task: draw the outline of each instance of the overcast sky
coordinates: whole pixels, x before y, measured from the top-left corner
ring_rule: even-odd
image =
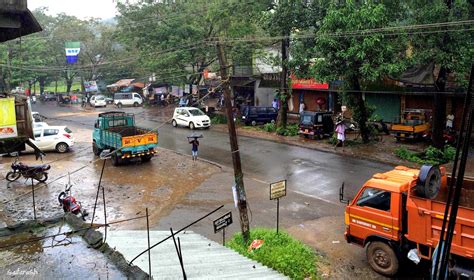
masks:
[[[49,14],[54,15],[62,12],[71,15],[75,16],[82,19],[89,17],[108,19],[114,17],[116,12],[115,4],[112,0],[28,0],[28,7],[31,11],[39,7],[47,7],[49,11]]]

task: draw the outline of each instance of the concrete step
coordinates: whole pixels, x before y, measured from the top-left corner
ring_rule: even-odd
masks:
[[[177,234],[180,238],[184,267],[186,272],[187,278],[192,279],[287,279],[289,278],[257,262],[240,255],[236,252],[204,237],[191,231],[186,231],[186,233]],[[182,272],[173,240],[170,239],[152,249],[151,253],[152,265],[152,274],[155,279],[182,279]],[[107,244],[121,253],[129,261],[141,252],[147,248],[147,232],[134,230],[132,231],[111,231],[108,233]],[[171,232],[165,231],[150,231],[151,245],[169,236]],[[133,262],[147,273],[148,271],[148,254],[146,253]]]

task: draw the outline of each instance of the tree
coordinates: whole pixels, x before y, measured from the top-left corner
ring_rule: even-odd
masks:
[[[317,34],[313,57],[318,58],[312,67],[314,77],[322,81],[330,81],[342,79],[345,84],[346,93],[344,95],[345,102],[352,108],[354,120],[358,123],[363,142],[369,142],[369,132],[366,123],[369,116],[362,94],[364,85],[370,82],[375,82],[387,75],[393,75],[400,72],[406,68],[405,53],[407,46],[403,36],[394,36],[386,35],[381,32],[361,33],[354,35],[350,35],[346,32],[359,32],[363,30],[390,26],[397,23],[393,18],[392,10],[382,3],[377,4],[371,3],[356,4],[355,1],[347,1],[346,5],[338,5],[334,4],[330,6]]]
[[[441,29],[435,26],[432,30],[448,30],[445,32],[428,32],[409,37],[413,52],[413,63],[420,65],[424,65],[435,62],[439,70],[434,86],[436,91],[434,95],[434,102],[432,134],[433,146],[440,148],[444,147],[443,132],[445,126],[446,110],[446,99],[445,95],[447,78],[450,73],[454,73],[458,83],[467,89],[467,81],[474,53],[474,48],[472,48],[472,44],[474,37],[473,33],[465,30],[463,26],[453,28],[448,26]],[[421,24],[459,21],[471,19],[474,17],[472,1],[460,0],[455,1],[447,0],[423,1],[412,1],[410,9],[412,11],[410,19],[412,24]]]
[[[206,68],[216,65],[217,59],[215,45],[217,37],[234,38],[256,33],[256,27],[257,15],[263,6],[260,1],[243,1],[231,0],[227,1],[215,0],[198,0],[194,1],[166,1],[150,4],[150,1],[138,1],[133,4],[119,4],[119,13],[118,22],[120,37],[128,50],[138,49],[140,64],[146,73],[156,73],[157,79],[162,82],[175,83],[199,84],[202,79],[202,73]],[[247,60],[253,55],[251,49],[254,44],[242,42],[223,42],[232,47],[227,50],[232,61]]]
[[[281,45],[281,59],[280,64],[282,68],[280,88],[277,95],[280,101],[281,105],[278,115],[277,128],[285,128],[287,124],[288,105],[288,101],[291,97],[291,90],[288,85],[289,68],[291,64],[289,56],[290,51],[293,55],[291,48],[292,41],[290,39],[290,35],[297,33],[301,30],[305,30],[309,27],[309,23],[314,20],[309,16],[314,12],[313,8],[319,5],[319,1],[304,1],[281,0],[277,1],[270,1],[268,12],[264,13],[262,24],[265,30],[269,32],[273,36],[282,36]]]

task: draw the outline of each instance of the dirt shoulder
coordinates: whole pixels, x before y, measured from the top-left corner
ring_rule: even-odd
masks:
[[[105,189],[108,221],[127,219],[144,215],[145,207],[149,209],[151,225],[155,223],[163,216],[167,214],[185,196],[210,176],[220,170],[217,166],[201,161],[193,162],[190,157],[164,149],[158,149],[157,155],[148,163],[137,162],[117,167],[112,166],[110,162],[106,163],[102,183]],[[87,149],[82,151],[79,143],[70,157],[62,159],[63,155],[51,153],[47,156],[51,163],[51,168],[47,184],[35,182],[35,194],[37,218],[45,218],[62,213],[62,209],[59,205],[57,197],[68,181],[68,176],[59,178],[71,170],[81,169],[77,172],[71,175],[72,194],[92,216],[92,213],[102,166],[102,161],[92,162],[95,158]],[[0,206],[0,223],[5,224],[11,224],[16,222],[33,218],[31,187],[31,181],[20,180],[10,183],[2,182]],[[100,193],[94,222],[103,224],[104,220],[102,193]],[[9,170],[10,163],[14,158],[2,158],[0,166],[0,177],[4,177]],[[143,228],[146,223],[141,219],[130,223],[119,224],[114,227],[129,228]],[[27,164],[35,164],[34,155],[21,155],[20,160]],[[90,215],[87,220],[91,219]]]

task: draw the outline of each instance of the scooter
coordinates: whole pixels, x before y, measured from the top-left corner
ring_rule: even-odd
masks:
[[[18,180],[22,176],[27,179],[34,179],[40,182],[45,182],[48,178],[48,173],[45,171],[50,170],[51,166],[46,164],[29,166],[20,162],[18,158],[11,164],[12,171],[8,172],[6,176],[6,179],[11,182]]]
[[[82,219],[85,221],[85,218],[88,214],[86,210],[82,209],[81,204],[81,203],[74,198],[71,194],[70,188],[71,190],[72,185],[68,184],[67,183],[65,190],[58,195],[58,200],[63,209],[65,213],[69,212],[75,215],[76,215],[80,214]]]

